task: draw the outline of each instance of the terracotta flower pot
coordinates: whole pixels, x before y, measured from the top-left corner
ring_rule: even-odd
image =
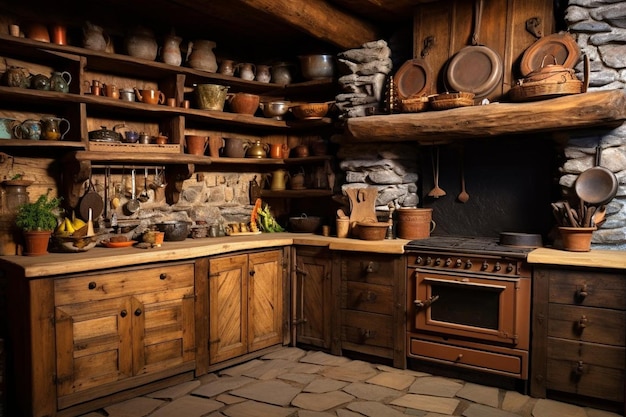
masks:
[[[48,245],[52,231],[30,231],[23,233],[25,242],[24,255],[29,256],[38,256],[48,254]]]
[[[563,249],[568,251],[585,252],[590,251],[591,247],[592,234],[598,228],[594,227],[559,227],[559,230],[562,240]]]

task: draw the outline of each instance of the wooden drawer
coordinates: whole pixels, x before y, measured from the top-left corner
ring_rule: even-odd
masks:
[[[389,316],[371,313],[361,312],[350,310],[342,310],[342,323],[341,340],[347,342],[359,345],[364,345],[393,348],[393,325],[392,318]]]
[[[393,285],[397,271],[400,266],[399,262],[401,258],[391,256],[387,254],[381,255],[370,253],[365,253],[361,254],[354,254],[343,257],[341,276],[348,281],[368,283],[391,286]]]
[[[392,287],[380,285],[359,283],[360,282],[347,282],[347,291],[344,308],[361,311],[389,315],[393,314],[393,294]]]
[[[587,270],[550,270],[549,275],[549,303],[571,304],[614,309],[626,310],[626,274],[620,274],[608,272],[596,271],[591,272]]]
[[[194,265],[190,263],[162,266],[139,269],[125,269],[101,274],[79,275],[72,277],[55,280],[54,286],[55,296],[55,306],[108,299],[130,295],[164,291],[194,285]]]
[[[618,402],[624,401],[624,393],[623,384],[626,366],[626,349],[622,347],[600,345],[591,343],[577,342],[560,339],[548,338],[547,383],[550,389]]]
[[[409,356],[422,359],[433,360],[440,362],[482,370],[483,371],[488,370],[497,371],[500,373],[516,375],[522,374],[522,368],[523,362],[521,357],[456,346],[410,338],[409,343]]]
[[[618,346],[625,346],[626,312],[619,310],[615,310],[556,304],[549,304],[548,336]]]

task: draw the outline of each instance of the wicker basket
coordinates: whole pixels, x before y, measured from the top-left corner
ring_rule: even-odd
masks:
[[[547,82],[543,81],[531,82],[526,82],[512,87],[508,94],[511,100],[516,102],[540,100],[552,98],[565,95],[578,94],[583,92],[583,83],[579,80],[569,80],[562,82]]]
[[[421,97],[413,97],[401,100],[400,103],[400,108],[403,113],[414,113],[423,111],[427,109],[429,102],[429,97],[423,96]]]
[[[474,93],[464,92],[459,92],[457,93],[445,93],[434,95],[429,97],[429,101],[431,106],[434,110],[443,110],[461,107],[474,106]]]

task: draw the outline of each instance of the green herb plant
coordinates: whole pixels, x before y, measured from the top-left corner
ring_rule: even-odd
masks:
[[[15,222],[18,227],[25,231],[53,231],[57,225],[57,216],[59,209],[61,198],[49,198],[49,192],[40,196],[35,202],[27,203],[19,206]]]

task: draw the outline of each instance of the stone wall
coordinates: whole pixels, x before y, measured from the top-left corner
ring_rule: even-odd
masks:
[[[590,64],[589,91],[626,88],[626,2],[604,0],[570,0],[566,11],[565,18],[569,31],[575,36],[583,54],[589,56]],[[593,236],[592,248],[626,249],[626,123],[618,128],[608,131],[600,131],[595,134],[571,137],[564,151],[566,159],[561,169],[561,176],[559,181],[565,197],[571,197],[573,193],[572,187],[580,173],[594,165],[597,145],[601,147],[601,165],[613,171],[618,178],[619,184],[617,196],[607,206],[607,221]],[[576,69],[582,79],[582,63]]]

